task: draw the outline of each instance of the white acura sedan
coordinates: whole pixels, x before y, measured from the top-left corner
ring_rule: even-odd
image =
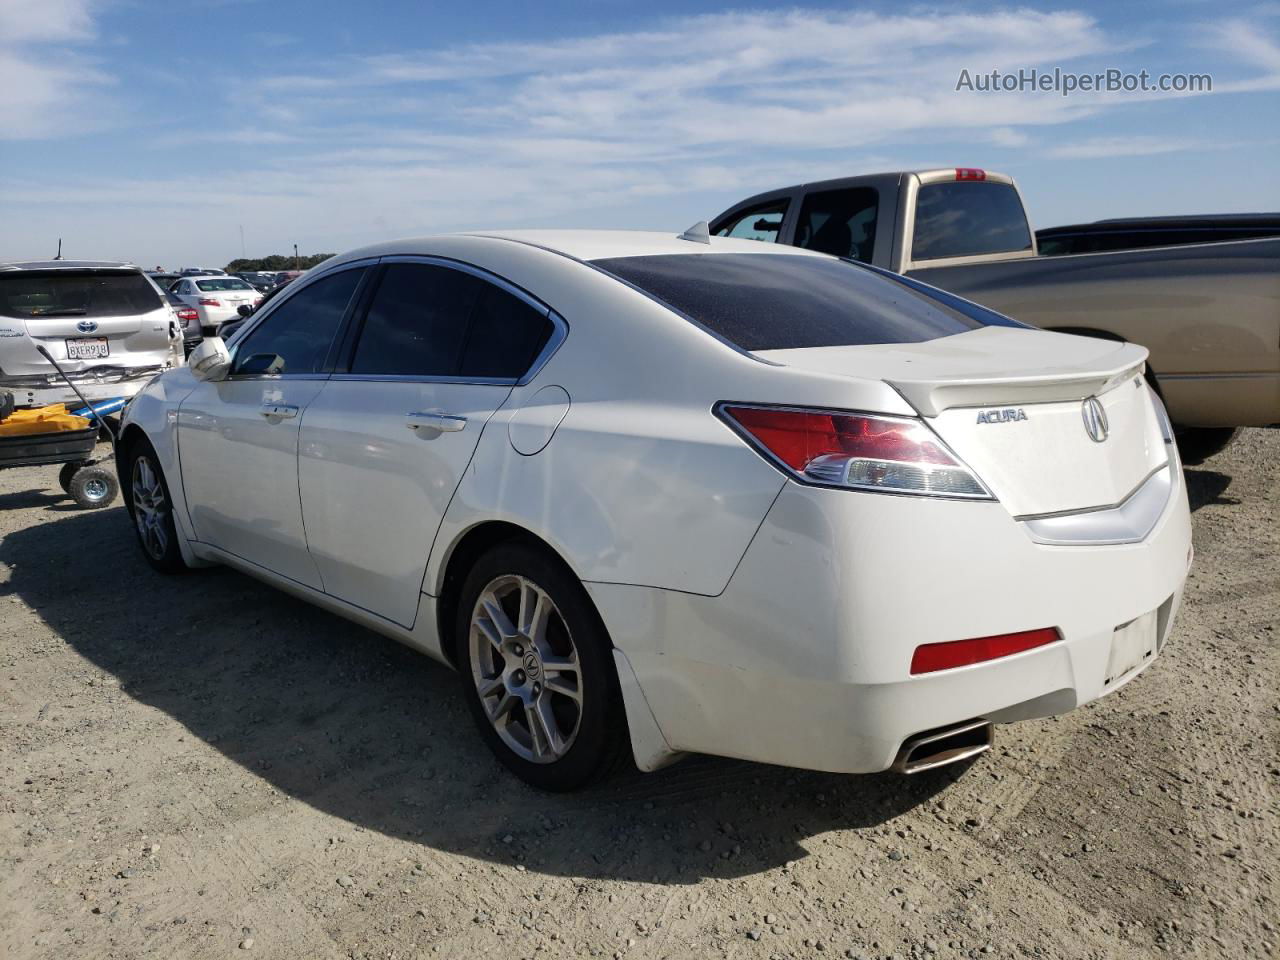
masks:
[[[840,772],[923,769],[975,755],[990,746],[993,724],[1061,713],[1122,686],[1151,663],[1169,635],[1191,558],[1189,510],[1176,451],[1161,404],[1144,379],[1145,349],[1135,345],[1038,331],[911,280],[802,249],[708,237],[696,228],[683,235],[610,232],[519,232],[396,241],[334,257],[273,299],[227,342],[206,338],[184,367],[158,376],[126,409],[119,469],[142,550],[159,571],[225,563],[422,651],[456,668],[483,738],[513,772],[543,789],[572,790],[628,758],[650,771],[689,751]]]

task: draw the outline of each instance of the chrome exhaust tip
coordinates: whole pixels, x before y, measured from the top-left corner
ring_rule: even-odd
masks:
[[[985,719],[979,719],[956,725],[924,732],[908,738],[904,741],[891,768],[896,773],[913,774],[955,763],[978,755],[990,749],[993,742],[993,725]]]

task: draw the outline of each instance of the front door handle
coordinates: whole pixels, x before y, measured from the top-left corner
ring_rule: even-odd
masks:
[[[266,418],[272,418],[289,419],[297,417],[299,411],[299,407],[295,405],[281,404],[263,404],[260,408],[260,414]]]
[[[458,432],[464,429],[467,421],[465,417],[451,415],[438,412],[422,411],[405,414],[406,427],[415,430],[422,428],[443,432]]]

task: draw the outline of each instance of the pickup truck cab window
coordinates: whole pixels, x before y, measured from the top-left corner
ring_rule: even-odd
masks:
[[[1025,212],[1014,185],[991,181],[970,182],[956,181],[927,184],[920,187],[917,198],[911,259],[918,261],[1028,251],[1032,249],[1032,239]]]
[[[868,263],[872,260],[878,212],[878,192],[874,189],[866,187],[813,193],[806,196],[802,207],[794,244],[800,247]]]
[[[782,199],[752,208],[723,223],[715,232],[716,236],[758,240],[768,242],[776,242],[789,204],[788,200]]]

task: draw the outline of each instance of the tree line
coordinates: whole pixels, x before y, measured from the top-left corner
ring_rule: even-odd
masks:
[[[297,269],[302,270],[308,269],[335,255],[331,252],[297,257],[277,254],[259,258],[239,258],[228,263],[224,269],[229,273],[252,271],[277,272]]]

